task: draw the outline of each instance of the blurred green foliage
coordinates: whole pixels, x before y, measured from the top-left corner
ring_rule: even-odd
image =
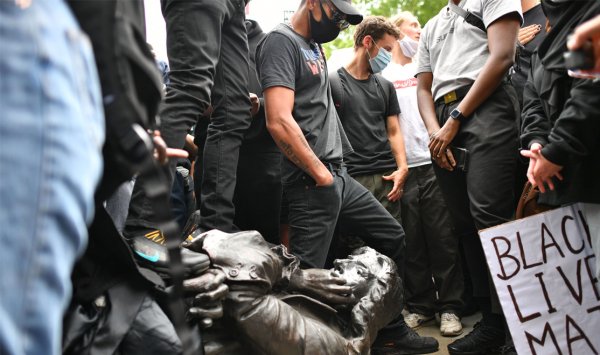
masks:
[[[353,0],[353,4],[362,11],[364,15],[378,15],[390,18],[400,11],[410,11],[418,18],[422,26],[430,19],[438,13],[448,2],[448,0]],[[353,43],[352,38],[354,31],[354,26],[351,26],[350,28],[342,32],[336,40],[328,43],[323,46],[328,57],[333,50],[338,49],[352,47]]]

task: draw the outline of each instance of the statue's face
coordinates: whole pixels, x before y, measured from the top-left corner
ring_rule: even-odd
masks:
[[[360,255],[352,255],[345,259],[339,259],[334,261],[334,272],[346,280],[346,285],[351,286],[352,287],[354,296],[359,299],[366,295],[372,283],[375,279],[374,275],[360,257]]]

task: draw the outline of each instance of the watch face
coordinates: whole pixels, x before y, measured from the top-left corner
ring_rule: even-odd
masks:
[[[454,118],[459,118],[461,116],[461,112],[457,109],[454,109],[450,114],[451,117]]]

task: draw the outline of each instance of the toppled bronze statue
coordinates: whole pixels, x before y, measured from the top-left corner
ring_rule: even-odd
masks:
[[[225,297],[222,310],[224,316],[217,326],[205,334],[205,354],[368,354],[378,331],[399,315],[402,308],[402,287],[393,260],[367,247],[358,249],[345,259],[335,260],[333,270],[313,269],[302,270],[298,267],[299,261],[282,246],[270,247],[258,232],[250,231],[228,234],[215,230],[206,233],[196,233],[191,241],[184,242],[183,246],[191,250],[208,254],[211,261],[211,271],[198,278],[187,281],[187,285],[202,291],[203,298],[197,299],[191,312],[200,317],[216,318],[221,310],[214,302],[221,297]],[[213,313],[206,313],[205,301],[213,302]],[[230,290],[226,296],[221,285],[223,280]]]

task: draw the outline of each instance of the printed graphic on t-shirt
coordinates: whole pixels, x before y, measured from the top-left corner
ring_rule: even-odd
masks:
[[[323,56],[322,57],[321,52],[317,47],[311,50],[300,48],[306,64],[313,75],[318,75],[325,71],[325,64]]]
[[[413,87],[417,86],[418,82],[416,78],[408,78],[410,79],[401,80],[397,80],[393,82],[395,90],[396,89],[402,89],[406,88]]]

